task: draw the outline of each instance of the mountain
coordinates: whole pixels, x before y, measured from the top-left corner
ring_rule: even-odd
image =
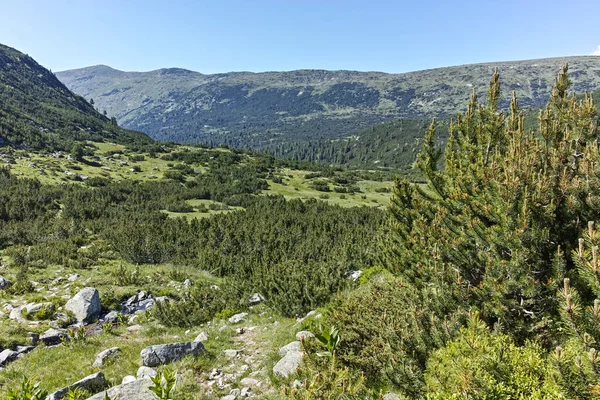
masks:
[[[119,128],[116,123],[100,113],[82,97],[71,92],[52,72],[38,64],[34,59],[12,48],[0,44],[0,144],[24,145],[37,148],[67,148],[73,140],[92,140],[101,141],[105,139],[121,143],[139,143],[152,141],[145,134]]]
[[[223,144],[265,150],[283,143],[343,138],[381,122],[406,118],[415,119],[450,116],[464,109],[472,91],[485,95],[490,76],[496,68],[500,71],[504,89],[501,106],[507,106],[511,91],[516,91],[521,105],[527,107],[540,107],[547,101],[556,75],[562,65],[569,62],[575,92],[600,89],[600,57],[584,56],[455,66],[400,74],[373,72],[306,70],[261,73],[239,72],[209,75],[176,68],[164,69],[148,72],[122,72],[103,65],[56,73],[57,77],[72,90],[88,99],[93,98],[100,110],[105,110],[125,127],[143,131],[158,140],[217,145]]]

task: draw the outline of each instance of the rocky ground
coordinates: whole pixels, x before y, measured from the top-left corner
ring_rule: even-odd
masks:
[[[10,388],[18,387],[24,377],[41,382],[41,387],[51,393],[46,400],[62,400],[70,391],[83,390],[81,399],[103,399],[106,393],[111,398],[134,400],[156,399],[149,387],[154,384],[150,378],[166,371],[176,372],[176,391],[178,399],[196,399],[281,398],[280,383],[293,380],[295,372],[302,359],[300,338],[311,333],[301,333],[303,320],[278,318],[262,304],[259,294],[248,300],[255,304],[246,312],[215,320],[194,328],[166,328],[147,316],[157,302],[171,300],[166,296],[157,296],[141,290],[122,301],[117,310],[108,308],[101,302],[111,285],[92,286],[94,279],[89,271],[78,273],[57,269],[54,277],[39,282],[33,281],[34,292],[26,295],[10,295],[7,290],[14,284],[8,279],[0,276],[0,290],[2,297],[0,320],[0,397]],[[170,282],[182,290],[193,283],[189,278],[180,283]],[[315,312],[309,318],[320,317]]]

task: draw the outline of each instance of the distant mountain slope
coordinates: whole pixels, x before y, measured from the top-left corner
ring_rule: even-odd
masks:
[[[215,145],[225,144],[264,150],[291,141],[334,139],[348,136],[381,122],[405,118],[413,119],[450,116],[464,109],[473,89],[483,96],[493,70],[499,68],[503,84],[503,101],[506,106],[511,91],[516,91],[522,106],[539,107],[547,101],[556,75],[563,64],[569,63],[575,92],[600,89],[600,57],[586,56],[467,65],[398,74],[370,72],[308,70],[258,73],[239,72],[210,75],[175,68],[144,72],[123,72],[104,66],[98,66],[56,73],[57,77],[72,90],[88,99],[93,98],[100,110],[105,110],[125,127],[144,131],[156,139],[193,143],[198,142]]]
[[[151,140],[144,134],[119,128],[116,124],[98,112],[82,97],[73,93],[55,77],[53,73],[43,67],[30,57],[14,49],[0,44],[0,143],[22,144],[37,148],[63,146],[70,141],[91,139],[100,141],[106,139],[122,143],[147,142]]]

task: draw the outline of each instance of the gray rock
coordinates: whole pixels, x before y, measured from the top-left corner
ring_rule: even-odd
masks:
[[[248,301],[251,305],[255,305],[265,301],[265,299],[263,295],[259,293],[254,293],[249,297]]]
[[[16,347],[16,351],[19,355],[21,354],[25,354],[30,352],[34,350],[35,348],[35,346],[18,346]]]
[[[235,400],[237,399],[237,395],[233,394],[231,394],[221,397],[221,400]]]
[[[363,272],[360,270],[355,270],[353,271],[349,271],[346,275],[347,278],[352,280],[355,281],[361,276]]]
[[[18,357],[19,353],[15,351],[8,349],[6,349],[1,352],[0,353],[0,367],[2,367],[9,363],[9,362],[13,361]]]
[[[201,332],[195,339],[194,341],[197,342],[203,342],[208,340],[208,334],[205,332]]]
[[[114,323],[118,322],[118,318],[119,312],[115,311],[110,311],[109,313],[105,315],[103,319],[105,322]]]
[[[228,349],[224,351],[225,355],[229,358],[233,358],[237,356],[238,355],[238,351],[234,349]]]
[[[299,351],[289,351],[273,368],[273,374],[286,378],[291,374],[295,373],[303,358],[303,353]]]
[[[191,355],[196,356],[205,351],[204,346],[199,342],[181,342],[177,343],[165,344],[151,346],[146,348],[141,351],[142,365],[150,367],[155,367],[161,365],[167,364],[171,362],[179,360],[186,356]]]
[[[107,349],[99,353],[98,353],[92,366],[95,367],[101,367],[107,359],[115,355],[120,352],[121,352],[120,348],[116,347],[112,347],[112,348]]]
[[[100,298],[97,290],[91,287],[87,287],[78,292],[76,295],[67,302],[64,308],[72,312],[79,323],[91,323],[99,317],[101,310]]]
[[[244,386],[250,387],[253,386],[255,386],[260,382],[256,379],[248,377],[247,377],[242,379],[241,379],[240,383]]]
[[[156,396],[148,389],[152,384],[150,379],[145,378],[143,379],[138,379],[134,381],[116,386],[96,394],[86,400],[104,400],[106,394],[110,399],[127,400],[156,400]]]
[[[240,392],[241,397],[250,397],[252,389],[248,387],[244,387],[246,388],[242,388],[241,393]]]
[[[39,337],[39,341],[40,340],[47,346],[55,345],[61,343],[61,338],[65,338],[68,336],[66,330],[62,329],[58,329],[50,328]]]
[[[75,273],[70,275],[69,276],[67,279],[68,281],[73,282],[77,280],[80,276],[79,274]]]
[[[229,322],[232,323],[238,323],[244,321],[245,319],[248,315],[249,314],[244,312],[242,313],[236,314],[229,318]]]
[[[393,393],[388,393],[383,396],[382,400],[401,400],[399,396],[397,394]]]
[[[99,372],[92,375],[86,377],[79,381],[78,381],[71,385],[61,389],[47,396],[45,400],[59,400],[65,397],[68,392],[77,388],[84,390],[91,393],[96,393],[102,390],[107,386],[107,382],[103,373]]]
[[[42,311],[42,309],[49,310],[54,310],[54,304],[50,302],[46,302],[44,303],[33,303],[27,304],[24,308],[27,314],[34,314],[38,312]]]
[[[0,289],[4,289],[11,285],[12,283],[11,281],[6,278],[2,276],[0,276]]]
[[[157,375],[157,371],[149,367],[143,366],[141,366],[137,371],[137,375],[136,373],[137,378],[154,377]]]
[[[313,338],[315,337],[313,333],[309,331],[301,331],[296,334],[296,338],[299,342],[300,341],[304,339]]]
[[[132,382],[134,382],[136,379],[137,378],[131,375],[126,375],[122,380],[122,384],[126,384]]]
[[[293,351],[301,351],[301,344],[299,341],[295,341],[286,345],[279,349],[279,356],[284,357],[288,352]]]
[[[22,312],[25,307],[24,305],[22,306],[16,307],[10,310],[9,319],[18,321],[23,322],[27,321],[26,320],[23,315]]]

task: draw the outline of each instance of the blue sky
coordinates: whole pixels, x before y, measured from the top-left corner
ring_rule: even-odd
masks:
[[[467,0],[461,1],[405,0],[243,0],[171,0],[167,1],[149,0],[0,0],[0,42],[25,52],[53,71],[103,64],[124,70],[144,71],[166,67],[180,67],[207,73],[245,70],[250,71],[287,70],[304,68],[370,70],[400,72],[469,63],[600,53],[600,0],[514,0]]]

